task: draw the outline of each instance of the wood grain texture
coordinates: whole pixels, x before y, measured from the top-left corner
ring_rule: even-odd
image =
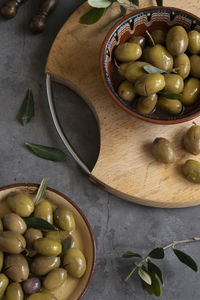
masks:
[[[99,125],[101,139],[101,143],[99,156],[91,175],[91,180],[99,183],[108,191],[125,199],[145,205],[160,207],[185,207],[200,204],[200,189],[198,185],[189,182],[184,179],[180,171],[180,166],[187,159],[195,157],[183,151],[181,143],[183,134],[191,125],[192,121],[176,125],[157,125],[142,121],[134,118],[117,106],[109,95],[104,86],[100,75],[99,64],[99,56],[101,45],[107,33],[101,29],[119,14],[119,9],[116,5],[106,13],[105,17],[101,21],[94,25],[90,26],[79,24],[79,19],[89,8],[86,2],[69,18],[59,33],[51,49],[46,66],[46,73],[50,73],[54,80],[70,87],[78,93],[88,104],[93,110]],[[175,164],[171,165],[165,165],[156,162],[151,155],[150,146],[155,137],[163,136],[174,142],[177,153],[179,158]],[[181,7],[195,14],[200,13],[200,2],[195,1],[181,0]],[[164,5],[180,7],[180,1],[169,0],[165,0]],[[140,1],[142,8],[156,3],[153,0]],[[200,117],[194,121],[200,122]]]

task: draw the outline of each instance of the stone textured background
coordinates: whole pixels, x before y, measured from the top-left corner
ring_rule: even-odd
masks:
[[[67,153],[68,159],[63,163],[57,163],[39,159],[25,148],[24,142],[28,141],[58,147],[66,151],[57,135],[52,122],[47,103],[45,87],[44,67],[49,50],[57,33],[68,17],[83,1],[79,0],[67,1],[61,0],[56,12],[49,19],[47,30],[42,35],[33,35],[29,32],[28,25],[30,18],[37,11],[38,0],[29,0],[19,12],[15,19],[8,21],[0,17],[0,102],[0,186],[18,182],[34,182],[39,183],[43,177],[48,177],[48,185],[66,194],[79,205],[86,215],[94,231],[97,247],[97,264],[95,274],[84,300],[144,300],[153,298],[141,289],[141,284],[136,275],[126,284],[123,280],[131,267],[131,261],[124,260],[120,257],[123,252],[128,249],[146,254],[150,250],[157,246],[164,246],[173,240],[196,236],[200,234],[200,207],[184,209],[155,209],[132,204],[111,195],[101,190],[89,181],[87,177]],[[59,85],[54,85],[54,91],[58,112],[63,126],[72,143],[88,165],[93,166],[98,155],[99,137],[96,121],[87,106],[80,97],[68,89]],[[191,270],[177,261],[172,253],[168,250],[165,261],[159,263],[164,272],[165,287],[161,299],[166,300],[196,300],[200,298],[200,277]],[[27,88],[32,88],[35,96],[36,112],[34,120],[24,127],[18,121],[19,110]],[[192,255],[200,265],[200,243],[190,245],[185,245],[178,247]],[[4,0],[0,0],[1,5]]]

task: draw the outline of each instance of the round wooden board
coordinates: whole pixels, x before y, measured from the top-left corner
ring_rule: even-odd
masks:
[[[134,118],[124,111],[112,100],[103,84],[100,73],[99,62],[99,56],[101,45],[107,32],[101,29],[119,14],[119,7],[115,6],[107,12],[104,18],[94,25],[87,26],[79,23],[80,16],[89,10],[89,4],[85,3],[79,7],[63,26],[56,38],[49,55],[46,67],[46,73],[51,75],[52,79],[71,88],[79,94],[88,104],[92,109],[98,121],[101,139],[100,153],[96,164],[91,173],[90,179],[95,182],[100,184],[101,187],[122,198],[144,205],[159,207],[186,207],[200,204],[200,198],[199,185],[194,184],[189,182],[184,179],[180,171],[180,166],[187,159],[195,157],[183,151],[181,144],[182,137],[185,131],[192,125],[192,121],[176,125],[157,125],[142,121]],[[155,138],[160,136],[165,137],[174,142],[178,155],[178,159],[176,164],[166,165],[156,162],[151,155],[150,145]],[[181,0],[182,8],[196,14],[200,13],[200,1],[195,1]],[[180,2],[173,0],[164,0],[164,5],[180,7]],[[152,0],[146,0],[141,2],[141,7],[150,6],[156,3]],[[200,118],[196,118],[195,122],[200,123]]]

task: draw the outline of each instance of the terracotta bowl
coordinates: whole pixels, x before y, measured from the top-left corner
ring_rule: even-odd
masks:
[[[105,85],[109,93],[115,102],[122,108],[133,116],[146,121],[159,124],[174,124],[184,122],[195,118],[200,115],[200,101],[198,101],[193,105],[182,111],[182,113],[176,116],[170,116],[158,114],[156,112],[146,115],[138,112],[134,106],[129,105],[118,96],[117,89],[120,82],[119,78],[116,77],[117,71],[113,57],[114,50],[118,45],[127,41],[131,37],[135,35],[146,35],[145,30],[151,31],[157,29],[161,29],[166,32],[174,25],[182,25],[187,31],[195,29],[195,30],[200,31],[200,18],[186,11],[180,9],[169,7],[150,7],[148,8],[136,10],[118,21],[109,31],[104,41],[101,49],[100,60],[101,74]]]
[[[59,192],[51,188],[47,188],[44,198],[56,206],[66,206],[73,214],[75,219],[76,225],[76,230],[74,234],[75,247],[77,247],[82,250],[86,258],[87,264],[87,269],[85,275],[80,279],[75,279],[69,276],[64,284],[54,292],[58,300],[80,300],[85,293],[91,280],[92,276],[94,272],[96,260],[96,249],[94,237],[92,230],[88,221],[84,214],[76,204],[66,196]],[[20,192],[29,194],[31,197],[35,197],[38,187],[38,185],[30,183],[20,183],[2,187],[0,189],[0,218],[4,215],[9,211],[6,202],[6,198],[11,194]]]

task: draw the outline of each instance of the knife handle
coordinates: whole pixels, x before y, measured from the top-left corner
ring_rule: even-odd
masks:
[[[57,5],[59,0],[43,0],[38,12],[35,16],[31,19],[30,26],[31,31],[38,33],[43,32],[46,26],[47,18],[55,9]]]
[[[10,1],[6,1],[1,8],[1,14],[6,18],[10,19],[15,17],[17,13],[19,7],[27,1],[28,0],[12,0]]]

